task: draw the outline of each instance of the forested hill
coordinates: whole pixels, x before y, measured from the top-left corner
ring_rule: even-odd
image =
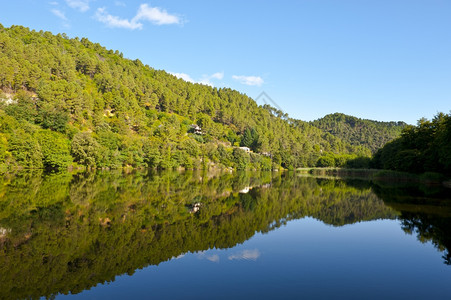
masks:
[[[419,120],[417,126],[407,126],[403,131],[401,137],[387,144],[375,153],[372,163],[374,167],[379,168],[416,173],[429,172],[437,172],[451,176],[451,114],[439,113],[431,120],[423,118]]]
[[[362,119],[340,113],[333,113],[325,116],[317,120],[310,122],[310,124],[331,134],[352,145],[361,145],[366,147],[374,153],[388,142],[400,136],[403,128],[405,128],[407,124],[403,122],[384,122]]]
[[[337,158],[342,163],[358,156],[368,156],[370,152],[353,140],[354,145],[319,129],[306,122],[296,120],[270,106],[260,106],[252,99],[237,91],[186,82],[164,71],[156,70],[137,60],[125,59],[120,52],[107,49],[84,38],[69,38],[64,34],[54,35],[50,32],[36,31],[20,26],[5,27],[0,25],[0,170],[19,167],[28,168],[63,168],[75,164],[93,167],[154,167],[166,169],[181,166],[187,168],[200,168],[213,164],[242,169],[246,168],[297,167],[317,165],[322,156]],[[249,154],[237,147],[247,146],[254,152]]]

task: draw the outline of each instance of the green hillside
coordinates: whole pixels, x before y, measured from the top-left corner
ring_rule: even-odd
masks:
[[[342,140],[352,145],[361,145],[369,149],[374,153],[388,142],[400,136],[402,129],[406,127],[407,124],[403,122],[384,122],[362,119],[339,113],[332,113],[310,123],[310,124],[329,133]]]
[[[328,164],[341,165],[358,156],[370,156],[370,151],[355,141],[347,142],[308,123],[290,118],[282,112],[270,106],[260,106],[252,99],[238,91],[186,82],[164,71],[153,69],[140,61],[127,59],[118,51],[109,50],[84,38],[69,38],[64,34],[54,35],[50,32],[36,31],[20,26],[5,27],[0,27],[0,171],[15,168],[44,168],[51,169],[82,165],[90,167],[115,168],[126,166],[169,169],[181,166],[187,168],[205,168],[213,165],[240,169],[251,168],[268,169],[281,166],[285,168],[315,166],[326,156],[336,159]],[[249,147],[253,153],[247,153],[238,146]],[[200,126],[195,130],[193,124]]]
[[[389,143],[375,153],[372,162],[373,166],[377,168],[416,173],[431,172],[436,172],[444,174],[451,175],[451,114],[439,113],[431,120],[424,119],[419,120],[417,126],[407,126],[403,131],[401,136],[397,139]]]

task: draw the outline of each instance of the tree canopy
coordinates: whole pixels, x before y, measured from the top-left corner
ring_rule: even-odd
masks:
[[[384,122],[362,119],[340,113],[334,113],[309,123],[314,126],[332,134],[333,135],[352,145],[362,145],[370,149],[372,153],[374,153],[388,142],[400,136],[402,129],[408,125],[403,122]]]
[[[438,113],[432,120],[423,119],[419,120],[417,126],[408,126],[402,130],[401,137],[387,144],[375,153],[372,163],[374,167],[384,169],[417,173],[428,172],[436,172],[451,175],[451,114]]]
[[[248,168],[301,167],[316,166],[321,156],[333,156],[335,166],[337,161],[370,155],[370,149],[357,143],[346,141],[308,123],[291,118],[286,114],[268,105],[259,106],[253,99],[235,90],[187,82],[161,70],[156,70],[144,64],[138,59],[133,60],[127,59],[118,51],[109,50],[84,38],[69,38],[64,34],[53,35],[49,32],[30,30],[20,25],[8,28],[0,27],[0,132],[2,144],[0,155],[1,168],[64,168],[68,165],[83,165],[91,167],[114,168],[125,166],[160,168],[164,169],[177,167],[200,168],[216,165],[235,168],[243,165],[242,157],[233,154],[234,147],[245,145],[252,149],[254,153],[247,153],[249,163],[244,165]],[[42,136],[48,136],[59,143],[50,157]],[[201,134],[190,131],[192,123],[201,126]]]

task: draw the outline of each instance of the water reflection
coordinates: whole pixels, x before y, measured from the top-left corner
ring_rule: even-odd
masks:
[[[420,241],[432,241],[444,254],[445,261],[449,263],[450,212],[432,204],[425,208],[417,203],[411,204],[399,189],[394,193],[387,188],[360,181],[349,181],[300,177],[287,173],[221,173],[133,172],[129,174],[118,172],[98,172],[82,174],[56,174],[43,176],[30,173],[6,176],[0,179],[0,289],[2,298],[8,299],[49,297],[58,293],[77,293],[103,282],[113,281],[120,274],[132,274],[138,269],[180,257],[189,252],[197,252],[198,258],[216,262],[221,258],[217,255],[207,255],[203,251],[214,248],[220,249],[232,247],[249,239],[257,232],[269,232],[291,220],[310,216],[332,226],[340,226],[368,220],[400,218],[404,231],[417,234]],[[259,249],[245,249],[226,256],[228,260],[259,260]]]
[[[227,258],[230,260],[253,260],[253,261],[257,260],[260,256],[261,255],[259,250],[257,249],[250,250],[246,249],[239,252],[235,253],[234,253]]]
[[[399,218],[401,222],[402,229],[408,234],[414,234],[421,243],[431,242],[439,251],[444,252],[443,258],[445,264],[451,265],[451,189],[438,186],[431,186],[407,184],[395,184],[379,183],[373,186],[373,190],[377,196],[383,199],[386,205],[400,212]]]

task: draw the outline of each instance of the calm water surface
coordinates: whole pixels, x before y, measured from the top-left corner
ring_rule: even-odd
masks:
[[[451,298],[451,201],[450,190],[434,187],[400,186],[388,183],[377,184],[364,181],[303,177],[288,173],[205,173],[99,172],[87,174],[20,174],[4,176],[0,181],[0,295],[1,299],[54,298],[111,299],[133,298],[160,299],[239,299],[258,298],[319,299],[330,298],[363,299],[422,299]]]

